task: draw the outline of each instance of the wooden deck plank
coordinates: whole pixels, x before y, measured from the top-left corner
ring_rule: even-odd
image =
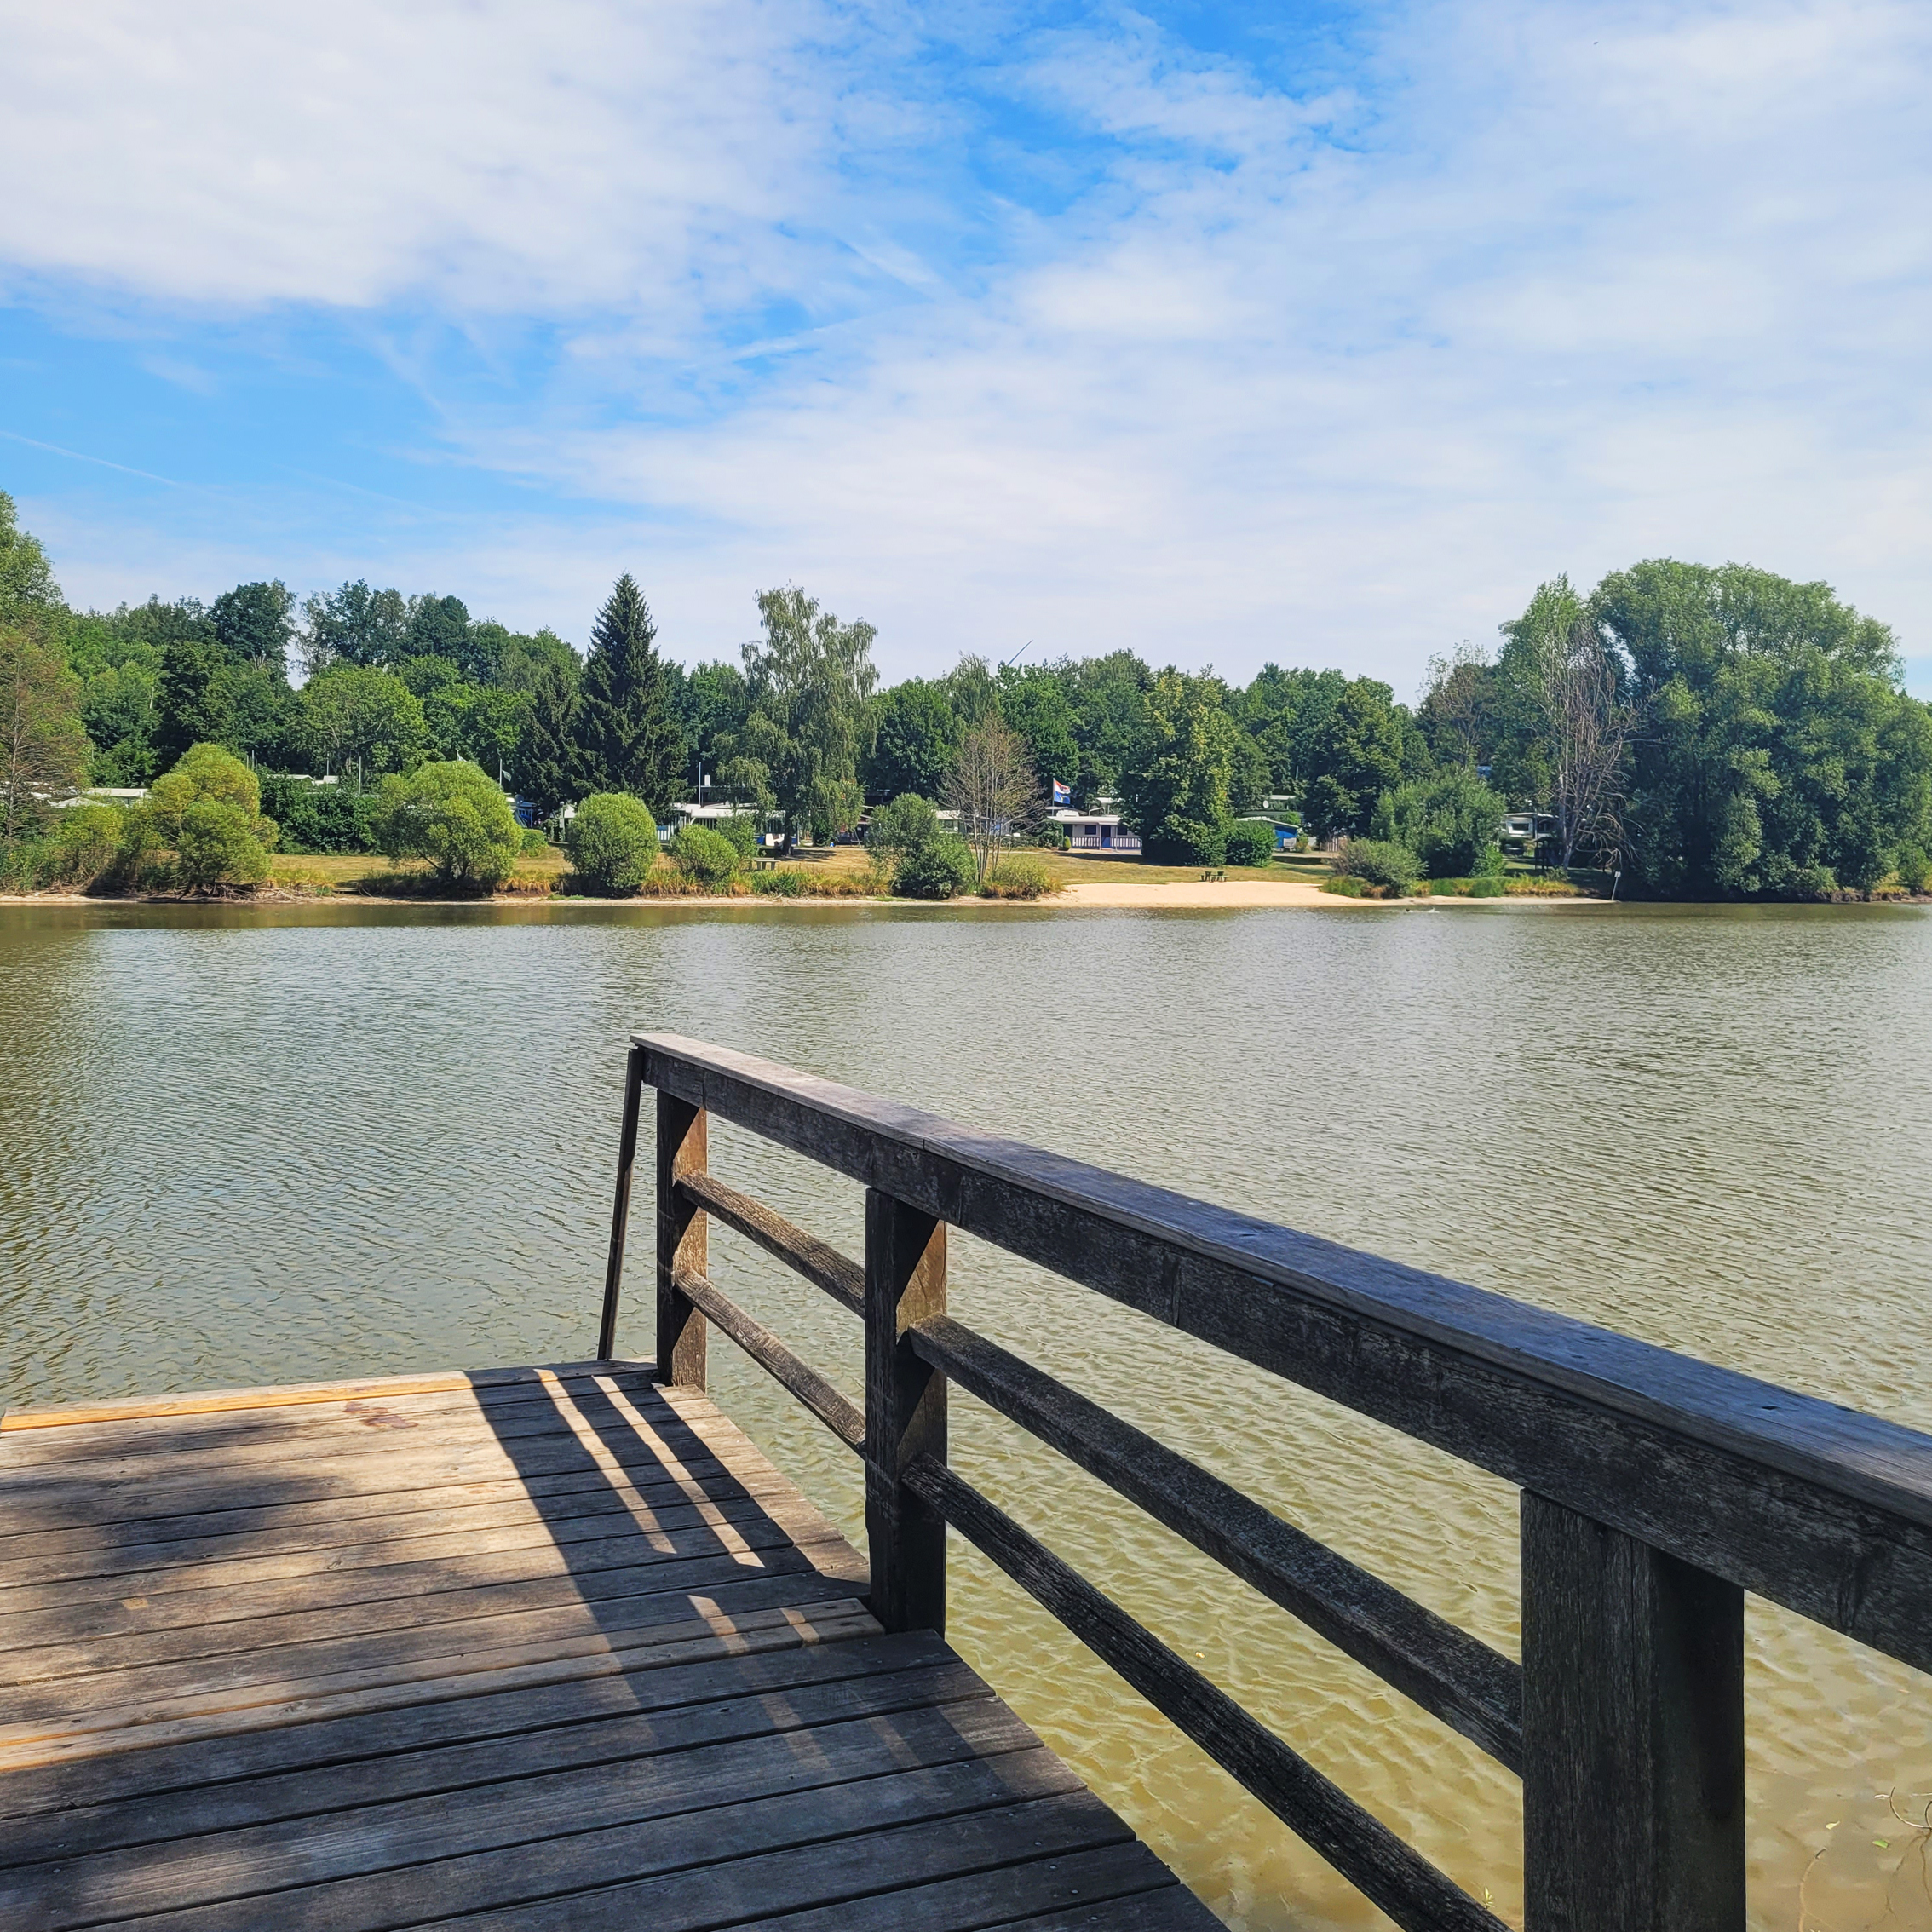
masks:
[[[658,1932],[677,1926],[724,1923],[771,1906],[768,1874],[747,1870],[770,1852],[809,1847],[820,1855],[796,1861],[802,1883],[815,1887],[825,1848],[906,1823],[955,1819],[1034,1798],[1079,1792],[1078,1779],[1044,1747],[1034,1746],[824,1785],[767,1791],[728,1803],[542,1837],[362,1877],[308,1884],[273,1895],[273,1923],[284,1932],[384,1932],[394,1926],[515,1907],[504,1924],[648,1925]],[[193,1927],[193,1932],[261,1932],[266,1902],[259,1896],[116,1921],[142,1928]],[[675,1895],[616,1922],[584,1915],[586,1889],[682,1872],[682,1906]],[[532,1908],[561,1896],[570,1909],[560,1918]]]
[[[1062,1778],[1029,1798],[1015,1791],[989,1803],[968,1806],[956,1801],[975,1792],[952,1791],[925,1804],[926,1791],[894,1791],[867,1828],[860,1785],[840,1787],[794,1824],[791,1817],[733,1837],[733,1855],[562,1896],[534,1897],[514,1907],[450,1918],[443,1923],[473,1932],[687,1932],[819,1909],[837,1925],[865,1899],[900,1895],[909,1887],[940,1877],[1019,1869],[1021,1880],[1050,1884],[1055,1875],[1044,1868],[1061,1856],[1119,1843],[1130,1835],[1119,1819],[1092,1794]],[[924,1929],[923,1919],[885,1912],[885,1925]],[[1033,1770],[1038,1759],[1028,1754],[1012,1771]]]
[[[967,1701],[810,1725],[775,1722],[768,1712],[755,1734],[711,1745],[649,1746],[630,1754],[579,1766],[547,1767],[531,1738],[519,1737],[497,1751],[497,1780],[467,1789],[457,1805],[439,1792],[417,1794],[333,1813],[176,1838],[28,1868],[0,1877],[0,1921],[13,1932],[53,1932],[308,1887],[371,1880],[433,1860],[446,1861],[738,1803],[758,1802],[875,1776],[894,1767],[930,1768],[1038,1747],[1011,1711],[986,1694]]]
[[[1084,1850],[1034,1853],[1024,1861],[955,1876],[932,1877],[932,1873],[957,1871],[973,1849],[963,1835],[943,1827],[911,1827],[900,1844],[869,1840],[868,1882],[887,1881],[893,1889],[743,1923],[733,1932],[979,1932],[981,1928],[1012,1926],[1018,1913],[1036,1913],[1046,1906],[1053,1921],[1107,1932],[1152,1932],[1154,1927],[1200,1932],[1216,1924],[1147,1849],[1130,1837]],[[1192,1916],[1143,1917],[1149,1906],[1161,1906],[1174,1893],[1191,1909]],[[1044,1924],[1047,1920],[1029,1917],[1026,1924]]]
[[[469,1576],[476,1560],[543,1551],[572,1570],[620,1567],[647,1552],[663,1557],[768,1547],[776,1539],[820,1541],[833,1532],[812,1505],[782,1492],[721,1504],[676,1502],[655,1509],[638,1503],[625,1511],[568,1509],[554,1515],[527,1509],[503,1521],[473,1521],[437,1530],[259,1555],[178,1556],[101,1575],[0,1584],[0,1645],[36,1642],[31,1632],[42,1622],[96,1607],[110,1625],[125,1621],[125,1598],[143,1596],[153,1613],[158,1596],[244,1594],[252,1614],[327,1601],[315,1593],[323,1578],[344,1580],[369,1573],[371,1592],[388,1593],[396,1582],[409,1590],[458,1564]],[[199,1620],[216,1599],[182,1605],[181,1620]],[[85,1634],[84,1613],[81,1630],[57,1620],[62,1635]],[[394,1579],[378,1574],[391,1570],[410,1573]]]
[[[727,1513],[756,1498],[795,1493],[783,1477],[708,1482],[706,1504],[693,1503],[684,1486],[670,1481],[632,1483],[593,1472],[543,1490],[512,1480],[289,1507],[210,1512],[197,1517],[145,1519],[132,1536],[47,1531],[0,1540],[0,1606],[11,1589],[245,1559],[311,1555],[461,1530],[509,1527],[531,1522],[555,1526],[668,1509],[714,1507]]]
[[[223,1626],[230,1647],[115,1667],[115,1646],[103,1647],[101,1665],[14,1687],[0,1701],[0,1746],[60,1720],[75,1728],[101,1711],[166,1705],[192,1705],[198,1699],[246,1702],[267,1686],[309,1683],[334,1689],[344,1680],[378,1682],[386,1670],[405,1676],[436,1659],[520,1649],[555,1654],[647,1641],[645,1634],[666,1624],[696,1620],[710,1629],[727,1629],[749,1611],[828,1603],[854,1598],[862,1578],[824,1573],[801,1552],[779,1551],[762,1573],[751,1576],[717,1565],[665,1567],[685,1573],[660,1590],[584,1602],[565,1584],[523,1612],[503,1602],[505,1590],[469,1592],[470,1614],[440,1622],[411,1617],[409,1599],[357,1608],[383,1614],[380,1624],[360,1619],[346,1635],[304,1639],[303,1628],[322,1619],[301,1617],[272,1619],[279,1642],[257,1647],[245,1642],[247,1624]],[[186,1650],[197,1642],[193,1632],[170,1632],[166,1636]]]
[[[228,1450],[253,1442],[394,1430],[400,1422],[421,1425],[557,1413],[584,1390],[601,1385],[649,1393],[649,1371],[628,1372],[598,1383],[585,1378],[493,1385],[412,1389],[380,1396],[336,1391],[313,1402],[279,1401],[259,1406],[236,1406],[217,1411],[137,1416],[85,1424],[0,1429],[8,1456],[23,1467],[96,1461],[135,1453]]]
[[[606,1363],[595,1361],[488,1370],[434,1371],[426,1374],[359,1378],[330,1383],[307,1383],[210,1390],[153,1396],[135,1396],[112,1401],[14,1409],[0,1415],[0,1433],[84,1425],[158,1417],[213,1413],[285,1406],[304,1406],[339,1400],[389,1398],[405,1394],[542,1384],[549,1379],[619,1375],[649,1377],[653,1366],[648,1361],[621,1360]]]
[[[52,1716],[0,1738],[0,1768],[38,1768],[122,1751],[474,1696],[499,1688],[555,1684],[593,1676],[625,1676],[646,1670],[879,1634],[877,1621],[855,1599],[745,1608],[722,1630],[698,1619],[561,1643],[505,1647],[290,1681],[268,1679],[221,1693],[198,1691],[191,1696],[115,1706],[65,1720]]]
[[[80,1758],[71,1757],[0,1772],[0,1810],[25,1834],[39,1830],[50,1813],[74,1816],[158,1797],[170,1802],[200,1786],[219,1786],[243,1805],[235,1821],[250,1821],[244,1795],[257,1783],[271,1788],[279,1776],[317,1768],[378,1760],[394,1753],[567,1726],[606,1716],[676,1709],[684,1705],[786,1693],[798,1685],[929,1665],[951,1659],[952,1652],[929,1632],[889,1636],[873,1630],[831,1642],[802,1642],[797,1628],[779,1613],[768,1613],[768,1622],[790,1632],[790,1642],[693,1660],[671,1659],[652,1670],[633,1669],[627,1653],[589,1656],[574,1672],[567,1659],[546,1674],[506,1671],[478,1674],[463,1695],[428,1701],[420,1697],[333,1714],[306,1705],[301,1720]],[[747,1640],[757,1636],[746,1618],[739,1627]]]
[[[656,1751],[720,1741],[773,1728],[774,1711],[808,1728],[812,1722],[992,1694],[984,1683],[929,1632],[817,1645],[522,1691],[491,1689],[459,1702],[391,1711],[145,1751],[115,1762],[0,1775],[0,1869],[491,1782],[502,1775],[503,1739],[520,1739],[527,1768],[539,1769],[641,1753],[640,1736]]]
[[[689,1484],[694,1488],[739,1480],[739,1464],[691,1460],[675,1475],[666,1471],[658,1455],[641,1446],[624,1452],[589,1453],[579,1441],[553,1438],[530,1444],[512,1461],[496,1444],[454,1444],[420,1456],[395,1456],[373,1464],[368,1458],[314,1457],[297,1460],[244,1481],[223,1481],[204,1470],[164,1481],[131,1473],[101,1484],[83,1481],[41,1486],[7,1482],[10,1518],[18,1533],[47,1532],[150,1518],[158,1510],[197,1515],[231,1508],[273,1509],[351,1498],[408,1495],[423,1490],[484,1482],[536,1484],[563,1478],[577,1483],[590,1475]],[[0,1445],[0,1481],[6,1481],[4,1447]]]
[[[149,1598],[134,1596],[0,1619],[0,1676],[2,1686],[177,1659],[342,1633],[439,1622],[482,1613],[479,1599],[505,1613],[735,1582],[750,1573],[802,1568],[802,1550],[836,1542],[830,1533],[803,1541],[762,1515],[743,1524],[726,1524],[731,1535],[686,1533],[683,1548],[658,1552],[641,1536],[567,1550],[506,1550],[473,1557],[296,1578],[250,1592],[182,1590]],[[64,1616],[72,1619],[72,1641],[61,1642]]]
[[[926,1932],[1010,1923],[1084,1901],[1092,1923],[1147,1932],[1208,1924],[1165,1870],[934,1635],[886,1636],[861,1602],[865,1561],[706,1397],[658,1387],[636,1366],[549,1369],[231,1392],[32,1415],[0,1438],[0,1921],[31,1932],[106,1925],[333,1932],[436,1923],[669,1931],[759,1922],[796,1932],[856,1932],[916,1923]]]

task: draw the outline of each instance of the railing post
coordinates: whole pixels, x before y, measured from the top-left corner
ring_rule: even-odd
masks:
[[[922,1361],[903,1338],[908,1328],[946,1313],[946,1224],[874,1189],[867,1192],[865,1217],[865,1424],[866,1515],[871,1567],[871,1609],[887,1630],[945,1630],[946,1528],[943,1520],[906,1488],[900,1476],[906,1466],[923,1454],[944,1463],[947,1454],[946,1379]]]
[[[657,1098],[656,1182],[657,1380],[660,1383],[702,1391],[705,1387],[707,1323],[694,1304],[675,1287],[675,1276],[680,1268],[703,1274],[708,1267],[707,1216],[678,1194],[675,1183],[683,1175],[708,1170],[708,1117],[705,1111],[660,1090]]]
[[[629,1054],[620,1136],[620,1146],[605,1289],[597,1351],[599,1360],[613,1359],[639,1122],[645,1061],[644,1048],[633,1044]]]
[[[1526,1932],[1742,1932],[1745,1923],[1742,1590],[1586,1516],[1524,1491],[1521,1502]]]

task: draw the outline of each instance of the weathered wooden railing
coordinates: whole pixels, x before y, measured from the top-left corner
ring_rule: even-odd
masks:
[[[720,1327],[865,1460],[873,1612],[888,1629],[945,1628],[946,1526],[967,1537],[1403,1927],[1496,1929],[1501,1923],[947,1466],[947,1386],[956,1383],[1090,1471],[1522,1776],[1527,1932],[1741,1932],[1745,1919],[1743,1594],[1752,1591],[1923,1670],[1932,1669],[1932,1439],[1618,1335],[725,1049],[667,1035],[637,1035],[631,1047],[599,1354],[612,1354],[642,1090],[657,1090],[657,1360],[662,1381],[703,1388],[707,1321]],[[1521,1487],[1522,1665],[1503,1657],[1072,1389],[947,1316],[946,1228],[951,1224],[1497,1475]],[[865,1324],[865,1403],[859,1408],[710,1282],[706,1218],[714,1216],[820,1286]],[[863,1268],[708,1173],[707,1116],[714,1113],[866,1186]]]

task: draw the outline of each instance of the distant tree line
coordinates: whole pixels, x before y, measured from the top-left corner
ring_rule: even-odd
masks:
[[[595,794],[635,798],[658,823],[696,789],[779,818],[792,840],[831,838],[886,802],[909,796],[954,807],[982,875],[1056,781],[1083,810],[1112,799],[1155,861],[1221,864],[1239,824],[1272,799],[1315,839],[1381,840],[1431,871],[1488,863],[1496,819],[1512,808],[1546,816],[1540,854],[1553,864],[1616,865],[1631,890],[1666,897],[1814,896],[1838,886],[1865,890],[1892,872],[1922,888],[1932,842],[1932,710],[1905,693],[1893,635],[1830,592],[1750,568],[1650,561],[1609,575],[1586,595],[1561,577],[1542,586],[1490,652],[1465,647],[1435,659],[1414,708],[1376,679],[1269,664],[1245,684],[1148,663],[1129,650],[997,669],[969,654],[942,676],[879,687],[870,624],[842,621],[796,585],[758,595],[759,635],[732,661],[683,665],[662,652],[646,597],[627,574],[595,617],[584,656],[550,629],[526,634],[472,616],[462,599],[349,583],[300,604],[280,581],[240,584],[205,605],[192,598],[79,613],[63,604],[44,554],[0,495],[0,806],[12,846],[39,798],[78,785],[147,785],[198,745],[220,745],[262,776],[262,808],[282,825],[285,848],[374,848],[379,837],[377,780],[433,762],[467,762],[549,814]],[[305,782],[335,776],[331,798]]]

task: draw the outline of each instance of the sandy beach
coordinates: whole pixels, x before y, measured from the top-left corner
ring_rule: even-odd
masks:
[[[1195,881],[1157,883],[1102,882],[1070,883],[1052,899],[1053,905],[1068,907],[1187,909],[1311,906],[1347,908],[1391,906],[1402,901],[1357,899],[1324,891],[1315,885],[1301,882],[1260,880]]]

